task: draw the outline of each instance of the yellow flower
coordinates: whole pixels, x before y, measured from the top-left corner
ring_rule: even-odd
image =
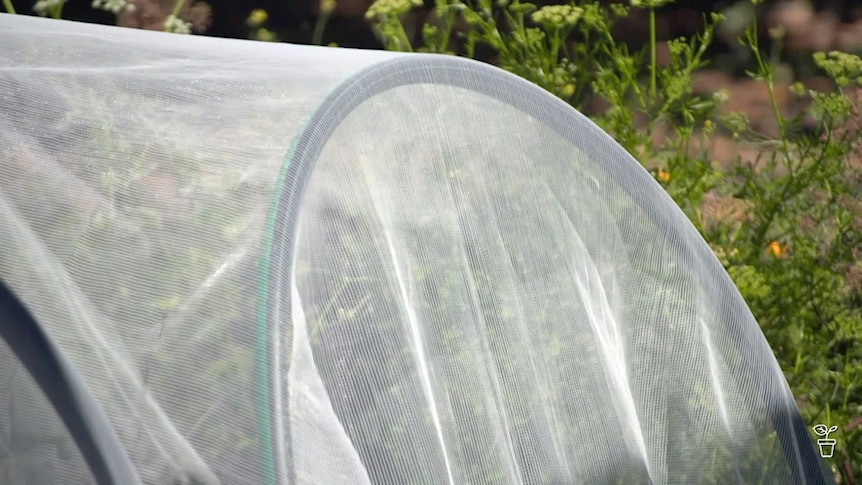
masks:
[[[796,82],[788,88],[792,94],[798,97],[804,97],[806,94],[806,88],[804,84],[800,82]]]
[[[669,172],[663,169],[659,169],[657,172],[656,177],[659,182],[664,183],[668,183],[670,180],[671,176]]]
[[[772,241],[769,245],[769,251],[775,258],[780,258],[786,255],[787,247],[788,246],[780,244],[778,241]]]
[[[568,83],[570,84],[567,84],[561,88],[561,93],[563,97],[568,98],[572,97],[573,96],[575,92],[575,88],[574,84]]]
[[[337,6],[336,0],[320,0],[320,11],[321,15],[328,16],[334,11]]]
[[[268,21],[268,13],[263,9],[254,9],[250,14],[247,19],[247,24],[251,27],[258,27],[262,25]]]

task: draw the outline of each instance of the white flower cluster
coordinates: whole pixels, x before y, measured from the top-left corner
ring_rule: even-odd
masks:
[[[118,14],[124,10],[128,11],[132,11],[136,8],[134,4],[126,0],[93,0],[92,4],[92,8],[106,11]]]
[[[373,21],[375,20],[380,21],[384,19],[401,15],[417,7],[423,6],[423,0],[376,0],[368,9],[365,14],[366,20]]]
[[[191,23],[185,21],[179,18],[174,15],[169,15],[164,23],[164,31],[182,34],[191,34]]]
[[[34,4],[33,9],[38,15],[42,16],[46,16],[49,9],[50,9],[63,4],[65,0],[39,0]]]

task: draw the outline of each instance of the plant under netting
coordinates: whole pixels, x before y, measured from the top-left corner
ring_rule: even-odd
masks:
[[[448,57],[312,48],[173,36],[51,21],[0,17],[0,39],[11,54],[0,65],[0,88],[15,93],[0,100],[0,277],[47,332],[96,400],[142,483],[657,483],[738,481],[827,482],[778,365],[740,295],[703,239],[649,173],[594,124],[538,87],[490,66]],[[9,439],[9,454],[27,458],[30,449]],[[18,408],[0,404],[10,423],[20,419]],[[78,445],[88,428],[68,434]],[[49,449],[57,441],[46,433],[40,435]]]

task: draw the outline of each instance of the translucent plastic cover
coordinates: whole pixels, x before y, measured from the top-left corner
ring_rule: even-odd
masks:
[[[635,160],[585,117],[533,85],[492,67],[457,58],[218,40],[0,15],[0,275],[51,334],[100,402],[144,483],[824,483],[824,475],[780,369],[749,310],[706,244],[672,201]]]

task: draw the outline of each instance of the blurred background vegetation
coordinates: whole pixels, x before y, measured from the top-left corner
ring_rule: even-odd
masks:
[[[808,423],[838,425],[836,455],[828,461],[839,484],[862,482],[862,165],[862,59],[862,7],[855,1],[772,0],[708,1],[631,0],[587,2],[487,0],[258,0],[254,2],[161,0],[2,0],[7,11],[95,23],[209,36],[372,49],[411,50],[465,56],[495,64],[536,83],[590,116],[653,173],[708,241],[746,299],[772,347]]]

